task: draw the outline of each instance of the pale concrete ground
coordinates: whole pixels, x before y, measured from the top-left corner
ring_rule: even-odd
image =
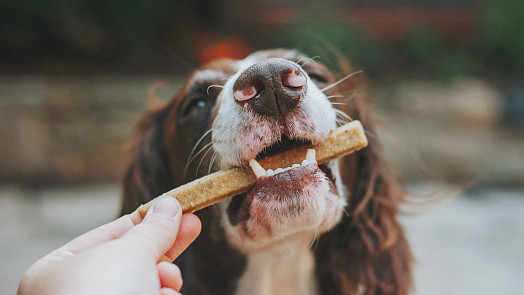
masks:
[[[425,295],[460,294],[517,294],[524,289],[524,207],[524,189],[487,188],[463,193],[458,197],[439,205],[405,208],[406,212],[418,211],[416,215],[405,215],[401,220],[404,225],[418,262],[415,274],[417,287],[416,294]],[[27,267],[38,258],[78,235],[111,220],[116,216],[120,193],[118,185],[109,183],[82,187],[68,187],[38,190],[30,190],[15,186],[0,186],[0,262],[0,294],[15,294],[19,278]],[[433,186],[419,184],[409,186],[411,191],[419,195],[449,193],[455,190],[444,185]]]
[[[108,184],[96,186],[59,188],[35,191],[27,190],[14,186],[0,186],[0,266],[0,294],[16,294],[18,281],[23,273],[34,261],[80,234],[109,221],[116,217],[119,200],[119,186]]]
[[[524,287],[524,189],[489,188],[465,192],[443,204],[427,207],[416,215],[403,217],[402,220],[417,260],[415,275],[417,294],[423,295],[454,294],[522,294]],[[453,190],[424,185],[410,186],[410,190],[423,195],[429,193],[444,194]]]

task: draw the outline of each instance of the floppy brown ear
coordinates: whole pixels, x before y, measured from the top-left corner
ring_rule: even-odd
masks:
[[[342,109],[353,118],[361,121],[367,134],[369,143],[368,147],[342,160],[343,180],[350,194],[345,216],[335,228],[320,237],[315,252],[318,283],[320,294],[408,294],[412,287],[411,269],[412,259],[410,249],[396,218],[398,205],[403,199],[404,194],[397,182],[396,177],[386,162],[381,145],[377,137],[363,101],[353,96]]]
[[[135,138],[132,144],[132,157],[123,179],[123,200],[121,208],[121,215],[130,213],[138,207],[164,192],[173,188],[173,182],[169,167],[169,162],[165,151],[163,139],[164,131],[164,126],[168,111],[167,105],[159,109],[150,111],[141,117],[137,125],[136,130]]]

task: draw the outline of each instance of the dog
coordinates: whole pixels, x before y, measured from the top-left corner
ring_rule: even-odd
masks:
[[[126,214],[166,191],[220,169],[246,165],[250,159],[258,159],[305,142],[321,143],[333,128],[350,120],[361,120],[370,144],[361,151],[319,166],[315,161],[276,171],[266,171],[267,176],[250,191],[196,212],[204,225],[200,236],[175,262],[181,269],[184,279],[183,294],[408,294],[412,288],[412,258],[408,243],[396,218],[398,206],[405,197],[395,175],[385,160],[365,99],[358,96],[358,87],[348,66],[341,66],[346,72],[341,80],[325,66],[294,50],[275,49],[255,52],[242,60],[223,59],[209,63],[195,71],[171,101],[144,114],[138,123],[132,159],[123,180],[124,199],[121,213]]]

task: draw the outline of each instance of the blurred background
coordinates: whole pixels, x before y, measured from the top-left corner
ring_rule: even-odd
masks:
[[[127,159],[127,144],[139,114],[148,108],[148,91],[157,84],[156,95],[166,101],[172,96],[190,72],[201,64],[219,57],[242,58],[254,50],[278,47],[296,48],[330,66],[336,67],[335,60],[340,53],[349,58],[355,69],[364,71],[374,98],[372,108],[381,125],[379,132],[390,160],[402,176],[407,189],[414,195],[447,200],[429,205],[406,206],[402,220],[417,260],[415,294],[516,294],[524,290],[524,121],[524,0],[389,0],[327,1],[267,0],[263,1],[217,0],[174,1],[164,0],[90,0],[0,1],[0,237],[0,294],[15,294],[20,275],[33,261],[81,233],[116,217],[120,198],[119,182]]]

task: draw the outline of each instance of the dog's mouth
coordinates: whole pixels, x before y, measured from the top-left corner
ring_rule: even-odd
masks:
[[[309,149],[302,162],[294,164],[288,167],[281,167],[273,170],[262,167],[257,160],[296,146],[304,143],[304,139],[295,139],[283,138],[280,142],[276,143],[260,152],[257,157],[249,161],[249,165],[257,178],[255,186],[248,192],[234,197],[227,208],[229,219],[233,225],[244,224],[250,219],[255,220],[260,224],[266,225],[268,214],[282,220],[292,218],[297,218],[301,214],[306,214],[320,202],[324,202],[323,197],[327,195],[338,195],[335,178],[332,172],[330,163],[318,164],[315,157],[315,149]]]
[[[303,138],[292,138],[282,135],[280,140],[265,148],[253,159],[249,160],[249,165],[253,171],[257,178],[257,185],[259,189],[262,186],[278,186],[284,189],[300,187],[302,185],[307,185],[307,183],[300,183],[310,181],[304,177],[306,171],[312,171],[318,169],[322,172],[329,181],[335,191],[336,189],[335,178],[330,168],[329,163],[319,165],[316,160],[316,153],[314,149],[308,149],[304,159],[299,163],[295,163],[288,167],[282,167],[274,169],[264,169],[257,161],[278,153],[280,153],[311,142],[310,140]]]

